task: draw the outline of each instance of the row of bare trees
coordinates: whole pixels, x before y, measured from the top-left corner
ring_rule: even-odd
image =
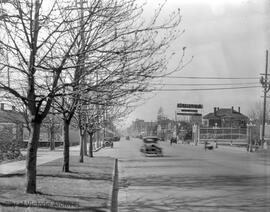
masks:
[[[1,33],[0,46],[1,50],[0,71],[1,76],[8,76],[8,80],[2,77],[0,81],[0,91],[2,96],[19,100],[27,110],[27,115],[31,132],[27,152],[26,177],[26,193],[36,193],[36,169],[37,153],[41,124],[50,112],[61,114],[64,132],[64,155],[63,172],[69,172],[69,130],[72,120],[76,118],[80,131],[82,147],[85,134],[89,134],[91,143],[94,134],[101,126],[101,118],[106,110],[110,117],[117,118],[126,113],[133,104],[138,101],[140,95],[147,87],[151,79],[179,70],[184,66],[182,58],[184,54],[169,54],[169,46],[182,32],[180,28],[181,16],[179,10],[171,14],[165,20],[162,14],[164,4],[157,8],[152,17],[144,18],[144,5],[138,5],[135,0],[90,0],[86,1],[60,0],[10,0],[1,2],[1,18],[0,27]],[[168,62],[172,57],[178,57],[179,62],[168,72]],[[81,163],[83,159],[82,151],[80,157]]]

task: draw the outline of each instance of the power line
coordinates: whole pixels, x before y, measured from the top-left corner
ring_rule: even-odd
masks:
[[[167,86],[207,86],[228,85],[255,85],[260,83],[258,82],[252,82],[250,83],[246,82],[244,83],[207,83],[209,84],[203,83],[205,84],[199,83],[149,83],[149,85],[159,85],[164,86],[162,85]]]
[[[220,79],[229,80],[244,79],[259,79],[259,77],[200,77],[184,76],[186,77],[178,76],[164,76],[161,78],[174,78],[189,79],[216,79],[214,80]],[[156,76],[154,77],[158,77],[160,76]]]
[[[147,90],[150,91],[195,91],[210,90],[227,90],[242,89],[256,88],[260,88],[262,86],[241,86],[239,87],[228,87],[212,88],[198,88],[182,89],[157,89]]]

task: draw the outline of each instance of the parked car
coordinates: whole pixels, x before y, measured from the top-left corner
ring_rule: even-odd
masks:
[[[141,152],[145,154],[145,156],[154,155],[159,156],[163,156],[162,149],[158,144],[159,138],[155,136],[147,136],[149,137],[144,137],[143,140],[143,144],[140,149]]]
[[[126,140],[130,140],[130,136],[126,136]]]

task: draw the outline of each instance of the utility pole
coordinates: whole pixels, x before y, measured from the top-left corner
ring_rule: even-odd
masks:
[[[97,118],[96,122],[97,120],[97,124],[99,127],[100,121],[100,116],[99,112],[100,114],[99,106],[100,102],[99,104],[99,95],[97,90],[96,95],[97,101],[96,108]],[[96,133],[96,143],[98,149],[100,146],[100,132],[99,129]],[[96,85],[98,85],[99,81],[98,71],[96,71]],[[103,139],[104,141],[104,138]]]
[[[261,136],[263,148],[266,149],[267,149],[267,142],[265,140],[265,127],[266,111],[266,105],[267,93],[270,89],[269,83],[268,80],[268,50],[266,50],[266,62],[264,78],[263,75],[260,80],[261,83],[264,90],[264,97],[263,108],[263,112],[262,129],[262,136]]]
[[[83,76],[85,67],[84,68],[85,58],[85,40],[84,21],[84,7],[83,9],[84,4],[83,0],[80,0],[80,4],[79,2],[80,7],[79,11],[80,21],[79,23],[80,27],[80,34],[81,40],[79,60],[80,72],[80,77],[82,77]],[[83,162],[84,160],[85,148],[85,144],[86,140],[85,137],[85,133],[86,129],[81,129],[82,133],[81,131],[80,152],[80,158],[79,162]],[[86,111],[86,106],[83,98],[81,107],[82,111],[81,112],[82,114],[81,119],[83,116],[83,120],[81,120],[81,124],[84,125],[84,128],[86,127],[85,124],[86,124],[85,121],[86,115],[85,117]],[[85,80],[83,77],[81,80],[81,87],[85,86],[84,85]],[[82,98],[86,96],[82,94]],[[76,4],[78,5],[78,3],[76,0]]]
[[[104,109],[103,114],[104,112],[103,117],[103,123],[104,127],[103,132],[104,135],[103,136],[105,140],[106,134],[106,121],[107,123],[106,117],[107,119],[106,110],[106,104],[105,102]],[[106,100],[105,101],[106,103]]]

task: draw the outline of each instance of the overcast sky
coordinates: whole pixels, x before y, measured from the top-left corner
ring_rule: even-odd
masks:
[[[180,8],[183,16],[182,27],[185,31],[184,35],[177,40],[172,46],[172,51],[181,51],[183,46],[187,46],[187,53],[186,58],[194,56],[193,60],[185,69],[180,72],[173,74],[174,76],[187,77],[193,76],[200,77],[227,77],[252,78],[250,79],[229,80],[221,79],[185,79],[181,78],[169,79],[164,79],[162,83],[181,84],[189,83],[192,84],[221,84],[216,86],[165,86],[164,89],[170,88],[177,89],[186,89],[217,88],[247,86],[260,86],[259,81],[260,73],[264,73],[265,69],[265,51],[270,48],[266,38],[270,36],[269,30],[270,20],[266,3],[262,0],[167,0],[166,13],[170,13],[174,9]],[[212,111],[214,107],[227,108],[232,106],[236,107],[240,106],[243,113],[247,115],[251,107],[257,102],[262,101],[262,88],[249,88],[247,89],[221,90],[177,91],[164,91],[156,92],[154,97],[150,99],[144,104],[133,111],[127,119],[129,123],[137,118],[149,121],[155,121],[159,107],[163,107],[165,113],[169,118],[174,118],[177,103],[196,103],[203,104],[204,108],[203,113],[205,114]],[[152,8],[156,7],[159,1],[155,0],[148,0],[147,10],[150,15]],[[222,85],[222,84],[234,83],[237,85]]]

